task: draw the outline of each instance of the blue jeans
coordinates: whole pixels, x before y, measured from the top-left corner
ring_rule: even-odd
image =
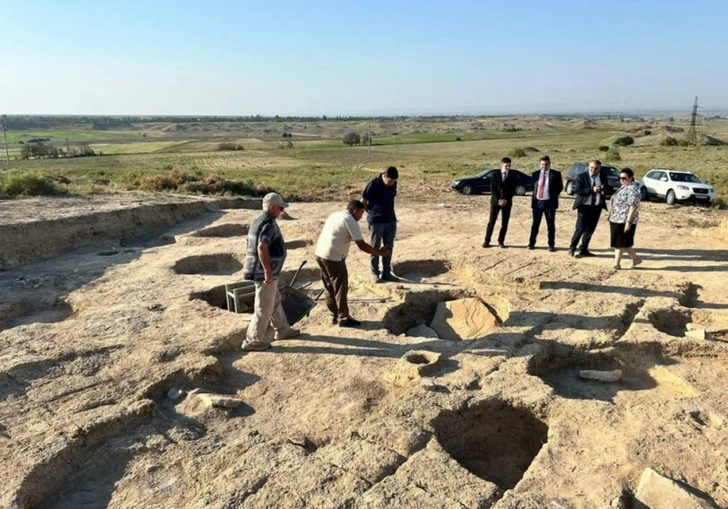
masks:
[[[396,221],[389,223],[379,223],[369,224],[369,229],[371,236],[371,245],[376,249],[384,248],[392,251],[397,228]],[[391,275],[391,256],[389,257],[382,257],[382,275]],[[371,255],[371,270],[373,274],[378,276],[380,274],[379,267],[379,256]]]

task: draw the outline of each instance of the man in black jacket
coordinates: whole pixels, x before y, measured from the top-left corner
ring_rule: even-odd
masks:
[[[512,206],[512,202],[516,187],[516,178],[514,174],[510,172],[511,166],[511,161],[508,157],[504,157],[501,161],[501,171],[492,171],[490,178],[491,200],[489,221],[487,225],[484,243],[482,245],[483,248],[489,248],[493,232],[498,215],[502,211],[501,227],[498,238],[499,248],[505,248],[505,239],[507,232]]]
[[[558,198],[563,189],[563,183],[561,173],[550,168],[551,163],[548,155],[544,155],[540,161],[540,169],[532,174],[533,186],[532,207],[533,219],[528,247],[528,249],[534,249],[542,218],[545,216],[547,224],[548,234],[548,250],[552,252],[556,251],[555,244],[555,218],[558,207]]]
[[[600,216],[602,210],[607,210],[605,191],[609,186],[606,172],[602,172],[600,160],[591,160],[587,171],[579,174],[574,181],[574,191],[575,197],[573,209],[577,210],[577,220],[569,251],[570,256],[575,256],[578,243],[581,239],[580,255],[586,257],[595,256],[588,249],[591,238],[598,224]]]

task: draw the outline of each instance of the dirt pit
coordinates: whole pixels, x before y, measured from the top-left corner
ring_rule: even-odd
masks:
[[[174,265],[173,270],[178,274],[218,275],[231,275],[241,270],[244,266],[239,259],[233,254],[225,253],[218,254],[191,256],[178,260]]]
[[[659,331],[674,337],[685,337],[686,325],[692,321],[691,313],[688,309],[683,310],[675,308],[668,308],[655,311],[649,314],[648,318],[650,322]]]
[[[404,302],[394,307],[385,314],[383,321],[387,330],[396,335],[402,334],[410,329],[422,324],[430,325],[435,315],[436,310],[439,303],[455,300],[466,295],[465,290],[429,290],[427,291],[411,292],[406,295]]]
[[[455,411],[444,411],[433,422],[436,437],[438,441],[453,459],[477,477],[492,482],[503,490],[511,489],[517,485],[548,438],[548,426],[528,410],[514,407],[500,400],[493,400],[480,403],[471,408]]]
[[[449,272],[451,268],[451,264],[445,260],[413,260],[394,263],[392,267],[393,272],[399,277],[408,281],[417,282],[443,275]]]

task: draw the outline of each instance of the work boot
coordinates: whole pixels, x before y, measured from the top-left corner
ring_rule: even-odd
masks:
[[[355,319],[351,317],[347,317],[339,320],[339,323],[338,321],[340,327],[356,327],[361,325],[361,321]]]
[[[245,341],[242,346],[242,350],[247,351],[263,351],[267,350],[271,348],[271,344],[264,342],[249,342]]]
[[[279,330],[275,332],[274,339],[277,340],[281,340],[293,338],[297,337],[300,333],[300,330],[291,327],[287,327],[289,328]]]

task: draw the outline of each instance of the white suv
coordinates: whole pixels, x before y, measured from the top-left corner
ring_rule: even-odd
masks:
[[[642,198],[653,197],[665,199],[667,203],[671,205],[681,201],[694,200],[698,202],[709,204],[715,200],[715,189],[711,186],[704,183],[695,175],[689,172],[664,169],[652,169],[641,180],[640,187]]]

